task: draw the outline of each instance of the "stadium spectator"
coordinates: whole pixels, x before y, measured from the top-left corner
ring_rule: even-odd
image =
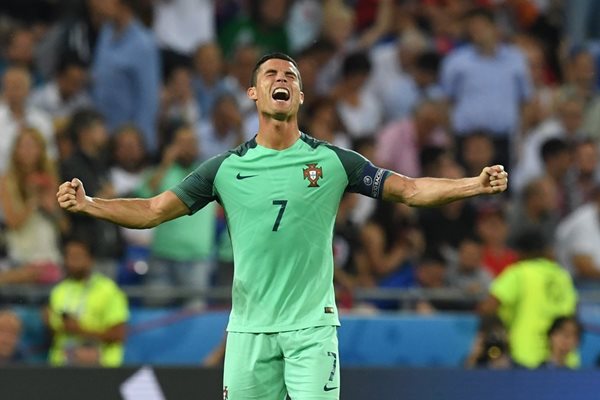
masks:
[[[483,264],[483,248],[481,240],[475,236],[465,238],[460,242],[456,256],[447,265],[447,282],[450,287],[457,288],[467,294],[474,295],[480,295],[486,293],[492,280],[492,275]]]
[[[112,160],[110,170],[110,181],[116,195],[122,197],[127,197],[132,195],[142,182],[144,174],[148,166],[149,160],[142,134],[134,125],[125,125],[116,131],[111,140]]]
[[[296,54],[309,46],[317,40],[322,28],[323,14],[323,10],[320,0],[296,0],[291,3],[286,27],[287,35],[289,39],[289,47],[291,53]],[[304,75],[301,70],[301,72],[304,81]]]
[[[570,358],[574,357],[579,346],[581,339],[583,328],[575,316],[560,316],[553,321],[547,333],[548,341],[549,353],[547,358],[539,367],[543,369],[554,369],[575,368],[574,364],[570,362]]]
[[[189,63],[192,56],[197,47],[203,43],[215,40],[216,36],[215,15],[215,0],[161,0],[154,3],[154,14],[153,29],[158,43],[162,51],[163,67],[168,75],[174,67]]]
[[[350,53],[344,60],[342,64],[341,78],[339,82],[333,90],[333,95],[337,102],[337,110],[343,126],[351,138],[359,138],[367,136],[374,136],[383,121],[382,107],[380,101],[368,90],[366,85],[371,69],[371,63],[366,53],[362,52]]]
[[[317,139],[326,141],[341,147],[351,148],[352,144],[346,133],[341,130],[341,123],[337,113],[336,104],[333,98],[329,97],[317,97],[313,102],[305,107],[305,115],[301,122],[301,130],[305,132],[310,132],[310,135]]]
[[[8,309],[0,310],[0,367],[4,367],[22,363],[24,360],[24,356],[19,347],[23,328],[21,318],[14,312]]]
[[[228,60],[233,60],[237,47],[251,45],[257,47],[259,54],[279,51],[280,52],[287,52],[289,49],[289,41],[285,25],[290,4],[290,0],[250,0],[248,5],[249,9],[248,15],[240,15],[225,26],[219,34],[219,42],[225,56]]]
[[[0,179],[0,200],[6,225],[6,242],[9,261],[15,268],[27,264],[32,264],[20,271],[31,273],[23,275],[23,282],[54,281],[60,277],[60,266],[61,258],[59,244],[60,233],[67,228],[66,217],[53,200],[55,188],[58,181],[55,166],[47,157],[45,140],[40,133],[33,129],[25,128],[16,136],[7,171]]]
[[[543,163],[543,176],[547,176],[554,184],[556,190],[558,211],[560,216],[563,217],[569,212],[570,198],[571,194],[567,185],[567,177],[572,165],[572,154],[570,146],[565,140],[558,138],[552,138],[545,141],[542,145],[540,150]]]
[[[77,110],[81,108],[90,107],[92,103],[86,87],[88,82],[88,72],[86,64],[76,59],[70,58],[62,58],[59,63],[56,73],[53,79],[32,92],[30,100],[31,105],[49,114],[53,120],[63,120],[68,118]]]
[[[516,248],[520,254],[522,260],[506,268],[492,283],[488,297],[479,306],[479,312],[483,315],[498,315],[508,329],[511,357],[518,363],[528,368],[538,367],[548,356],[546,333],[556,317],[571,314],[575,311],[577,296],[572,280],[567,271],[549,257],[549,248],[542,233],[536,230],[523,230],[516,239]],[[576,366],[579,361],[573,358],[568,365]]]
[[[161,132],[159,139],[159,143],[162,147],[163,136],[163,130],[174,124],[183,123],[194,126],[199,123],[201,116],[201,110],[193,91],[192,84],[192,75],[191,71],[188,67],[178,66],[172,69],[163,88],[161,96],[161,104],[159,114],[159,125]]]
[[[597,82],[598,76],[596,63],[594,57],[590,51],[584,48],[574,48],[568,55],[565,71],[565,82],[559,89],[559,98],[574,96],[579,98],[584,102],[585,106],[582,131],[598,140],[600,137],[600,96],[597,90]]]
[[[477,213],[476,231],[482,242],[483,248],[482,263],[492,277],[499,275],[507,266],[518,261],[518,254],[511,248],[507,245],[509,228],[506,215],[501,205],[488,204],[480,207]]]
[[[226,88],[229,93],[233,94],[239,106],[241,112],[244,117],[248,117],[256,114],[254,102],[249,99],[246,93],[247,86],[251,79],[251,73],[252,67],[258,59],[260,54],[258,47],[251,45],[244,45],[235,49],[232,60],[229,64],[227,76],[225,78]]]
[[[463,200],[451,203],[438,208],[423,208],[417,210],[419,224],[422,229],[428,249],[431,251],[439,252],[445,257],[451,257],[456,252],[461,241],[466,237],[473,235],[476,218],[476,210],[472,202],[468,200]],[[440,173],[442,177],[451,178],[460,177],[464,176],[464,172],[454,161],[450,161],[450,165],[443,168]]]
[[[556,231],[556,251],[559,260],[571,274],[578,284],[595,283],[600,280],[600,184],[597,184],[594,190],[592,200],[576,209],[561,221]]]
[[[573,164],[567,176],[566,185],[569,191],[569,210],[573,210],[591,200],[596,183],[600,181],[600,149],[597,142],[591,139],[585,139],[578,142],[574,145],[573,156]]]
[[[92,66],[93,83],[92,92],[95,105],[105,118],[109,129],[113,130],[126,123],[132,123],[142,130],[149,152],[157,152],[158,140],[156,125],[159,102],[160,78],[160,62],[158,48],[151,33],[135,16],[133,9],[133,0],[109,0],[104,10],[107,21],[103,24],[99,34],[97,46]]]
[[[178,287],[191,288],[200,292],[209,287],[213,264],[216,230],[216,210],[213,203],[191,217],[170,221],[155,228],[150,247],[150,257],[148,273],[143,280],[149,291],[158,291],[165,287]],[[199,164],[199,150],[198,141],[192,127],[184,125],[174,130],[171,140],[165,148],[160,165],[149,173],[144,185],[136,192],[138,196],[149,198],[176,185],[197,168]],[[205,304],[202,295],[190,297],[189,305],[200,306]]]
[[[555,183],[548,177],[542,177],[533,180],[526,185],[522,193],[514,199],[514,203],[508,214],[509,229],[508,242],[509,246],[514,248],[516,239],[520,232],[536,228],[543,232],[546,242],[551,243],[553,239],[560,217],[558,210],[558,204],[557,189]]]
[[[67,365],[84,366],[98,365],[116,367],[123,362],[126,325],[129,318],[129,310],[126,296],[113,281],[99,272],[95,272],[92,245],[79,239],[68,239],[64,245],[64,265],[67,277],[52,289],[48,304],[43,313],[44,321],[53,334],[52,344],[49,355],[49,363],[54,366],[63,366]]]
[[[460,150],[461,152],[458,156],[467,175],[475,171],[480,170],[481,165],[487,165],[495,160],[495,150],[493,141],[490,134],[484,131],[475,131],[468,134],[463,138]]]
[[[522,105],[530,99],[532,91],[529,73],[523,54],[515,46],[501,43],[499,33],[492,13],[484,9],[475,9],[466,15],[467,30],[472,44],[461,47],[453,51],[444,59],[441,76],[441,84],[446,95],[453,105],[452,118],[452,127],[460,139],[468,133],[477,130],[484,130],[492,134],[495,144],[497,162],[509,166],[511,145],[517,133]]]
[[[413,115],[387,124],[376,136],[376,160],[383,166],[408,176],[423,176],[419,159],[421,151],[424,147],[429,146],[450,147],[450,137],[445,128],[446,116],[444,107],[438,102],[426,100],[417,105]]]
[[[75,151],[70,158],[62,161],[60,167],[60,174],[63,179],[71,179],[75,176],[85,176],[90,183],[90,195],[103,195],[109,198],[115,197],[115,192],[110,180],[109,160],[106,152],[109,140],[104,119],[97,111],[90,109],[84,109],[75,113],[71,119],[68,130],[75,145]],[[96,261],[100,270],[110,277],[114,276],[114,260],[121,252],[121,243],[118,228],[112,224],[80,215],[70,215],[71,234],[94,242]]]
[[[90,66],[93,59],[100,30],[110,11],[105,9],[112,7],[114,1],[92,0],[86,0],[67,8],[65,17],[58,21],[56,25],[51,27],[40,43],[36,51],[37,63],[44,76],[49,77],[55,74],[56,70],[62,59],[67,58],[75,58]]]
[[[374,284],[379,287],[406,287],[414,281],[413,271],[414,264],[425,248],[422,234],[416,226],[416,218],[415,211],[402,204],[378,203],[374,213],[364,226],[360,232],[361,243],[369,270]]]
[[[6,45],[5,50],[0,58],[0,75],[4,75],[9,68],[13,67],[22,68],[31,76],[32,86],[36,86],[42,83],[43,79],[41,75],[34,65],[34,53],[36,41],[33,31],[27,27],[16,27],[8,35],[8,39]]]
[[[465,368],[471,369],[474,368],[480,368],[496,370],[509,369],[513,368],[517,366],[512,359],[509,352],[508,333],[502,322],[496,315],[492,316],[485,316],[480,318],[478,330],[475,337],[469,354],[465,362]]]
[[[51,156],[55,156],[55,146],[53,134],[53,127],[50,117],[44,112],[28,105],[27,103],[31,85],[29,73],[24,69],[20,67],[9,67],[2,77],[2,99],[0,103],[0,125],[2,128],[2,135],[0,135],[0,173],[5,173],[10,158],[10,154],[15,138],[22,128],[29,127],[37,129],[43,136],[47,144],[47,150]]]
[[[524,186],[531,180],[543,174],[544,166],[541,151],[543,145],[547,140],[555,138],[560,138],[571,144],[583,139],[586,135],[582,126],[584,109],[585,105],[582,99],[578,97],[562,97],[557,106],[557,117],[546,120],[526,135],[522,142],[520,152],[521,154],[514,168],[514,178],[510,178],[514,185],[515,192],[520,192]]]
[[[214,41],[201,44],[196,50],[193,59],[194,72],[192,85],[202,118],[207,118],[211,113],[215,102],[218,97],[227,91],[224,74],[224,66],[222,54],[220,47]]]
[[[251,132],[246,127],[252,124],[245,120],[240,111],[237,103],[234,97],[224,92],[215,102],[210,118],[194,126],[198,140],[198,155],[204,160],[222,153],[237,146],[253,136],[257,132]]]

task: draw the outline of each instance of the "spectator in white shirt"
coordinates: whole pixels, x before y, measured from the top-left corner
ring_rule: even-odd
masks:
[[[42,135],[48,145],[50,156],[55,156],[55,147],[53,133],[53,127],[51,119],[46,113],[33,107],[28,106],[27,102],[30,91],[31,83],[31,79],[27,70],[21,67],[9,67],[2,77],[2,100],[0,103],[0,174],[6,171],[7,163],[14,139],[22,128],[27,127],[32,127],[38,130]]]
[[[89,95],[86,90],[86,86],[88,81],[88,73],[87,66],[80,60],[73,58],[63,58],[60,62],[54,79],[34,91],[31,96],[30,104],[35,107],[48,113],[54,120],[68,118],[78,109],[89,107],[92,103]]]

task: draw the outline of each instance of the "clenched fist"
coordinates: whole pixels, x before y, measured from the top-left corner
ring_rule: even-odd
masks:
[[[65,182],[59,186],[59,189],[56,195],[60,207],[71,212],[81,212],[86,204],[86,196],[83,184],[79,179],[75,178],[70,181]]]
[[[485,193],[498,193],[503,192],[507,189],[508,183],[508,173],[504,169],[503,165],[495,165],[490,167],[485,167],[482,171],[479,178],[482,185]]]

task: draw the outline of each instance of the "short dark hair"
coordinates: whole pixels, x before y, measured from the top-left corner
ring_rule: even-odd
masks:
[[[74,143],[78,143],[80,136],[83,131],[91,126],[96,123],[100,122],[100,123],[104,122],[104,118],[102,114],[96,110],[92,108],[86,108],[76,111],[75,113],[71,118],[68,129],[70,136]]]
[[[416,60],[416,64],[417,68],[425,72],[433,73],[433,74],[437,75],[439,71],[441,62],[441,58],[439,54],[434,51],[426,51],[418,56]]]
[[[562,328],[565,324],[569,322],[573,322],[576,327],[577,332],[577,336],[579,340],[581,339],[583,328],[576,316],[572,315],[570,316],[560,316],[555,319],[552,323],[547,332],[548,337],[552,336],[555,332]]]
[[[371,70],[371,62],[367,53],[365,52],[356,52],[348,55],[344,60],[342,66],[342,76],[347,77],[352,75],[363,74],[369,74]]]
[[[60,75],[65,72],[71,67],[75,67],[87,70],[88,66],[89,65],[76,55],[74,54],[69,54],[60,58],[57,68],[57,75]]]
[[[96,257],[96,252],[94,247],[92,238],[90,234],[82,233],[84,232],[80,231],[72,234],[62,239],[62,246],[63,254],[67,246],[74,244],[83,247],[92,258]]]
[[[569,151],[569,147],[568,143],[564,140],[560,138],[551,138],[544,142],[541,148],[541,159],[545,162],[549,159],[558,155]]]
[[[273,59],[278,59],[288,61],[293,64],[298,71],[298,77],[301,90],[303,88],[298,65],[294,59],[288,55],[284,53],[278,52],[273,53],[269,53],[262,56],[256,63],[253,69],[252,74],[250,85],[251,87],[256,86],[257,74],[260,67],[263,64],[267,61]]]
[[[470,10],[464,14],[464,19],[469,20],[475,18],[483,18],[489,21],[490,23],[495,24],[495,17],[493,11],[487,8],[479,7],[477,7]]]

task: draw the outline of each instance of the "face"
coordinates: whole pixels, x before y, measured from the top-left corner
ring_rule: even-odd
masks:
[[[578,170],[581,173],[585,175],[592,175],[595,173],[600,161],[599,152],[598,146],[592,143],[587,142],[579,145],[576,147],[575,163]]]
[[[32,63],[35,43],[34,36],[31,31],[24,30],[16,32],[7,50],[7,57],[13,62],[22,65],[26,65]]]
[[[463,157],[467,165],[475,169],[480,169],[492,163],[494,155],[494,148],[491,139],[481,136],[473,136],[465,141],[463,149]]]
[[[197,50],[194,60],[194,65],[196,70],[202,78],[208,81],[211,81],[218,78],[221,74],[223,66],[222,54],[220,48],[214,44],[206,44]]]
[[[30,134],[25,133],[18,138],[15,149],[18,166],[24,170],[29,171],[35,170],[37,167],[42,155],[42,148],[36,139]]]
[[[269,26],[279,26],[285,22],[288,0],[261,0],[260,3],[260,10],[261,22]]]
[[[88,4],[92,13],[96,13],[104,18],[108,18],[112,19],[118,14],[119,8],[119,0],[89,0]]]
[[[492,244],[500,244],[506,242],[508,231],[508,224],[501,214],[492,213],[481,217],[478,222],[477,227],[477,231],[485,243]]]
[[[465,240],[467,241],[463,241],[459,247],[459,261],[461,269],[471,271],[478,269],[481,265],[482,253],[481,245],[479,243],[469,240]]]
[[[92,125],[88,127],[86,132],[84,134],[90,142],[94,144],[98,148],[104,148],[108,141],[109,137],[106,128],[105,124],[101,121],[95,121]]]
[[[551,335],[550,340],[550,344],[552,351],[564,356],[578,347],[579,343],[578,334],[578,330],[576,324],[572,321],[567,321],[558,329]]]
[[[445,270],[444,266],[440,263],[436,261],[427,261],[423,264],[418,266],[416,272],[418,281],[423,287],[428,288],[436,288],[443,287],[445,282]]]
[[[256,102],[257,108],[261,114],[267,114],[278,120],[285,120],[297,114],[299,107],[304,100],[304,95],[300,88],[299,72],[291,62],[279,59],[270,59],[262,64],[257,71],[256,85],[248,89],[248,97]]]
[[[68,276],[74,279],[82,279],[86,277],[91,273],[93,266],[93,259],[87,248],[83,244],[75,242],[66,243],[64,250],[64,265]]]
[[[594,82],[596,75],[596,67],[594,59],[592,55],[587,53],[581,53],[575,57],[572,63],[572,69],[573,79],[577,82],[584,84],[590,82]]]
[[[6,312],[0,312],[0,359],[9,359],[14,353],[17,347],[20,338],[22,326],[21,327],[21,322],[17,316],[11,312],[4,311]]]
[[[561,105],[560,110],[560,118],[565,128],[567,134],[577,134],[583,122],[584,110],[583,103],[578,101],[567,101]]]
[[[478,16],[470,18],[467,22],[467,30],[470,38],[472,42],[478,45],[488,44],[491,41],[495,40],[496,34],[495,25],[486,18]]]
[[[116,137],[115,150],[115,158],[118,165],[122,166],[125,170],[132,171],[136,169],[142,162],[145,157],[145,152],[141,137],[136,131],[130,130],[121,133]]]
[[[83,90],[87,82],[87,72],[85,69],[78,66],[71,66],[64,71],[58,80],[58,84],[62,93],[62,94],[66,99],[78,93]]]
[[[169,80],[168,88],[173,96],[179,99],[184,99],[188,97],[192,96],[191,88],[192,86],[192,79],[190,70],[186,68],[179,68],[172,72],[172,75]]]
[[[176,135],[174,142],[175,145],[178,149],[178,154],[177,161],[181,164],[185,166],[190,166],[197,160],[198,156],[198,144],[196,136],[192,129],[185,128],[179,130]]]
[[[3,94],[6,101],[9,105],[23,106],[29,94],[30,86],[30,81],[28,76],[24,71],[18,70],[8,70],[3,77]]]

